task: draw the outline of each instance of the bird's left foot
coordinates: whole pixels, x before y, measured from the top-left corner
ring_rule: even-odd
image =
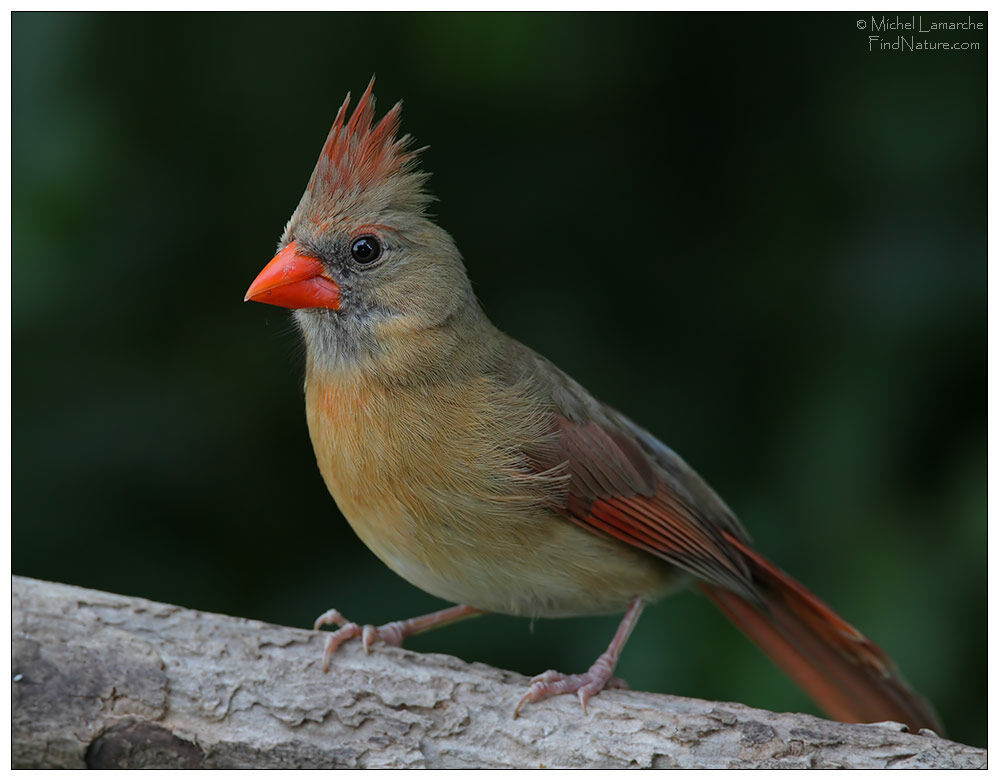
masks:
[[[585,716],[587,709],[587,703],[591,697],[606,688],[628,688],[627,682],[612,676],[622,648],[635,625],[644,605],[642,599],[636,597],[631,601],[612,641],[607,649],[593,664],[585,674],[566,675],[553,670],[549,670],[533,678],[526,692],[515,708],[513,715],[516,719],[521,708],[528,702],[535,702],[557,694],[576,693],[579,699]]]
[[[517,717],[522,706],[529,702],[536,702],[554,695],[568,693],[576,693],[585,715],[587,711],[587,703],[592,696],[605,689],[628,689],[628,685],[624,680],[611,675],[613,668],[603,654],[586,673],[581,674],[567,675],[553,670],[549,670],[532,678],[530,686],[515,708],[513,718]]]

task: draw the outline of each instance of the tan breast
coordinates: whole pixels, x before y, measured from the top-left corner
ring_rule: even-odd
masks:
[[[675,580],[669,567],[649,555],[584,530],[561,518],[551,508],[559,503],[564,479],[560,474],[536,474],[524,460],[523,445],[547,437],[545,420],[515,388],[490,387],[485,379],[443,387],[389,388],[352,378],[323,381],[310,375],[305,388],[308,424],[320,471],[332,496],[361,540],[391,569],[421,589],[452,602],[468,604],[485,610],[523,615],[550,616],[619,611],[635,596],[659,597]]]

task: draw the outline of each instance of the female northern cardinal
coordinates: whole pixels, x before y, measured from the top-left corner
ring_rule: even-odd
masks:
[[[245,299],[291,308],[307,343],[306,410],[312,444],[327,487],[358,536],[388,566],[419,588],[460,605],[428,616],[363,629],[330,610],[315,622],[342,626],[329,637],[324,662],[344,640],[361,635],[366,649],[374,639],[398,645],[409,634],[487,611],[534,617],[554,617],[627,611],[611,644],[585,674],[567,676],[551,670],[535,678],[516,708],[556,693],[577,692],[584,709],[590,695],[621,683],[610,675],[644,605],[693,581],[830,715],[843,721],[897,721],[941,731],[930,706],[904,682],[885,653],[795,581],[751,549],[748,535],[728,507],[680,457],[626,417],[596,399],[551,363],[497,329],[480,309],[452,238],[424,214],[429,199],[409,136],[397,138],[400,104],[375,124],[371,81],[348,122],[349,95],[340,108],[304,195],[283,232],[278,253],[251,284]]]

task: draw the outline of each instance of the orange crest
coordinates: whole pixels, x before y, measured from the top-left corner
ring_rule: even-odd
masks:
[[[349,92],[338,111],[308,186],[317,207],[326,212],[345,201],[353,201],[374,189],[386,186],[398,191],[409,203],[430,200],[420,191],[425,175],[414,172],[415,160],[421,149],[408,150],[412,138],[407,135],[397,139],[401,114],[401,103],[397,103],[380,121],[373,125],[375,102],[372,92],[374,81],[373,77],[349,119],[345,117],[351,100]]]

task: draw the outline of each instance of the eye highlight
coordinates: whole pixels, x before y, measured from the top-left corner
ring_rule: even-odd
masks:
[[[373,236],[360,236],[351,243],[351,255],[356,262],[363,265],[371,264],[379,258],[382,252],[381,246],[378,240]]]

